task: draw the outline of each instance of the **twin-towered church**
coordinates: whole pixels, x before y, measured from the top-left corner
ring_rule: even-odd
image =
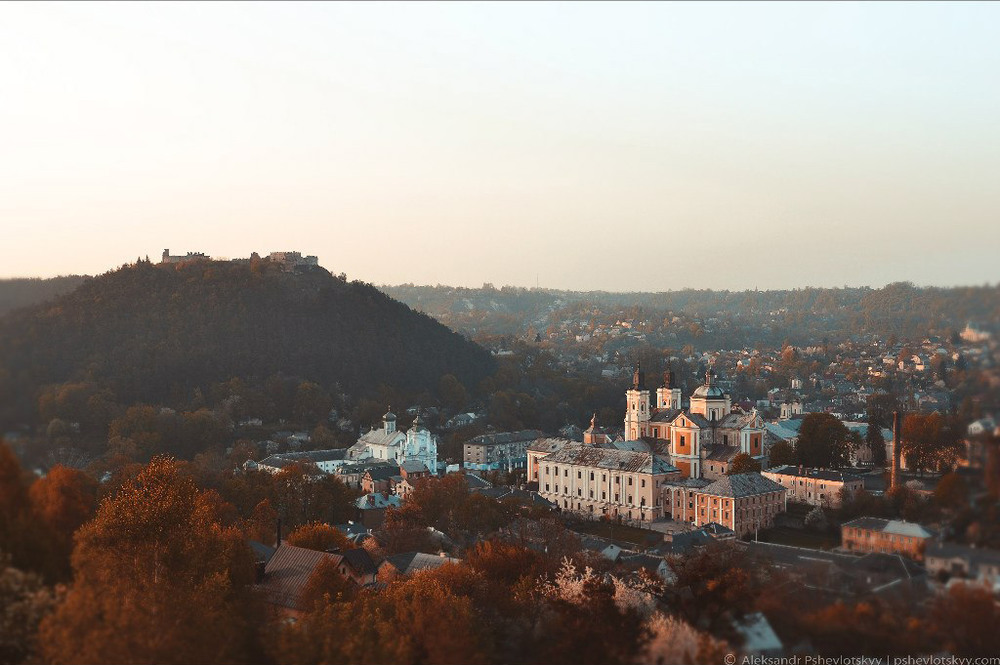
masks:
[[[646,441],[656,453],[669,457],[669,461],[687,478],[718,478],[725,474],[732,459],[743,451],[766,466],[765,431],[763,420],[755,409],[747,413],[733,412],[730,397],[717,385],[710,370],[706,372],[705,383],[697,388],[691,396],[688,409],[683,409],[681,389],[674,384],[672,372],[664,374],[664,385],[657,388],[655,405],[650,402],[650,391],[644,387],[644,374],[637,368],[633,376],[633,385],[626,393],[625,437],[627,441]]]

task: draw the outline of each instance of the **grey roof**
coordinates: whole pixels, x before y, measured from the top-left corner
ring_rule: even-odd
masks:
[[[639,439],[641,440],[627,441],[618,441],[595,444],[595,447],[606,449],[626,450],[638,452],[651,452],[651,447],[646,441]]]
[[[282,468],[295,463],[304,462],[320,463],[318,462],[344,460],[347,452],[346,448],[334,449],[300,452],[278,453],[271,455],[260,462],[259,464]]]
[[[543,433],[539,430],[522,430],[513,432],[501,432],[490,434],[484,434],[473,438],[466,442],[466,445],[481,445],[488,446],[508,443],[534,441],[542,437]]]
[[[707,544],[712,541],[712,536],[706,531],[702,529],[692,531],[673,533],[670,537],[671,553],[676,554],[682,553],[691,548]]]
[[[685,477],[687,478],[679,478],[665,481],[661,486],[668,486],[679,487],[687,489],[700,489],[712,484],[712,481],[702,478]]]
[[[700,428],[704,428],[711,427],[712,422],[700,414],[687,411],[683,414]]]
[[[400,465],[400,469],[404,470],[408,473],[415,473],[428,472],[429,470],[424,463],[414,460],[407,460]]]
[[[673,466],[665,459],[651,453],[593,447],[589,446],[575,446],[564,448],[547,456],[545,463],[568,464],[572,465],[640,473],[661,474],[677,472],[677,468]]]
[[[377,430],[373,430],[361,436],[355,446],[363,445],[367,444],[371,445],[390,446],[401,440],[405,440],[405,435],[398,431],[399,430],[389,433],[382,429]]]
[[[382,509],[390,507],[399,507],[401,504],[401,500],[398,496],[392,495],[387,497],[377,491],[369,494],[362,496],[355,500],[355,506],[360,509],[364,510],[369,509]]]
[[[897,520],[888,520],[880,518],[868,517],[859,517],[849,522],[844,523],[842,527],[852,527],[867,530],[889,533],[894,535],[909,536],[921,538],[930,538],[934,534],[920,524]]]
[[[706,457],[707,460],[728,462],[732,460],[735,456],[741,452],[740,448],[736,446],[714,446]]]
[[[265,569],[265,578],[261,585],[269,602],[275,604],[295,609],[305,609],[300,606],[301,594],[318,564],[325,559],[332,559],[339,564],[341,556],[293,546],[282,543],[267,563]]]
[[[662,423],[670,423],[684,411],[680,409],[660,409],[650,418],[651,422]]]
[[[258,466],[268,466],[274,468],[282,469],[298,462],[288,459],[284,455],[276,454],[267,457],[258,462]]]
[[[344,561],[355,570],[363,574],[373,574],[378,570],[375,562],[371,557],[368,551],[362,548],[347,549],[342,554]]]
[[[492,485],[492,484],[475,474],[469,473],[464,474],[467,487],[472,491],[480,490],[494,487]]]
[[[252,550],[256,561],[264,561],[265,563],[271,559],[277,549],[255,540],[249,540],[248,543]]]
[[[757,473],[743,473],[745,474],[729,475],[722,478],[701,489],[700,493],[714,496],[738,498],[742,497],[766,494],[774,492],[785,492],[786,488],[775,482]]]
[[[779,653],[784,648],[780,639],[776,634],[764,614],[759,611],[745,616],[741,621],[734,621],[734,627],[743,638],[742,650],[746,653]]]
[[[766,469],[764,473],[783,475],[797,477],[806,477],[824,480],[841,482],[862,481],[861,477],[856,475],[839,471],[820,469],[805,467],[800,468],[796,466],[788,465]]]
[[[1000,551],[986,548],[970,547],[952,543],[944,543],[930,542],[925,550],[925,559],[935,558],[952,559],[958,558],[968,561],[973,568],[983,564],[994,566],[1000,565]]]
[[[383,460],[370,460],[366,461],[343,465],[337,469],[337,473],[344,475],[355,473],[363,473],[368,470],[384,467],[398,468],[395,463]]]
[[[387,480],[394,476],[398,476],[400,471],[399,467],[393,464],[388,466],[382,466],[370,468],[366,471],[365,475],[370,476],[373,481]]]
[[[656,574],[658,569],[665,561],[663,557],[642,553],[623,553],[619,559],[619,563],[623,564],[626,568],[635,570],[641,568],[648,570]]]
[[[458,559],[436,555],[418,552],[409,552],[389,556],[384,561],[396,568],[399,572],[405,575],[421,570],[438,568],[449,563],[459,563]]]
[[[583,445],[578,442],[563,438],[540,438],[526,448],[529,451],[551,453],[562,449],[567,446],[576,446]]]
[[[735,533],[733,530],[723,525],[716,522],[711,522],[704,525],[703,528],[707,533],[716,537],[734,535]]]

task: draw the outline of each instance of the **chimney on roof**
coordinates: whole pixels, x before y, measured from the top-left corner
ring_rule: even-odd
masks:
[[[280,547],[282,540],[282,536],[281,519],[278,517],[276,527],[276,547]]]
[[[255,582],[258,584],[262,583],[265,577],[266,563],[265,561],[255,561]]]
[[[890,490],[897,489],[900,478],[900,465],[902,441],[901,440],[901,420],[899,411],[893,411],[893,424],[892,463],[890,479]]]

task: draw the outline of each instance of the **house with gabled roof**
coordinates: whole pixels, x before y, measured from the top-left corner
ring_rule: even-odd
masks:
[[[935,534],[920,524],[898,520],[893,520],[871,517],[860,517],[841,525],[842,548],[851,552],[877,552],[903,555],[918,561],[923,560],[926,546]]]
[[[663,502],[668,515],[678,521],[685,521],[695,526],[704,527],[714,523],[732,531],[738,537],[772,526],[776,515],[786,510],[786,488],[758,473],[741,474],[724,476],[713,482],[690,478],[667,483],[663,489]]]
[[[343,558],[340,554],[326,553],[281,543],[267,562],[264,571],[263,577],[257,585],[262,590],[265,601],[283,614],[294,617],[300,615],[309,609],[303,602],[302,596],[311,576],[322,561],[331,560],[340,568]]]
[[[448,557],[442,554],[438,555],[419,552],[407,552],[386,557],[379,565],[376,579],[380,584],[389,582],[403,576],[407,576],[422,570],[432,570],[448,564],[460,564],[460,559]]]

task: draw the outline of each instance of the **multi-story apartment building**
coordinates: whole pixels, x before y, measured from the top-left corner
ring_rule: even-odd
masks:
[[[466,442],[463,447],[463,456],[464,468],[478,471],[499,470],[508,470],[525,468],[527,463],[527,447],[543,436],[540,430],[522,430],[514,432],[503,432],[478,436]]]
[[[763,476],[787,488],[789,500],[823,507],[836,508],[840,506],[842,495],[852,496],[863,487],[863,479],[855,475],[838,471],[786,465],[762,471]]]
[[[679,470],[654,453],[600,447],[572,442],[538,460],[538,494],[565,510],[596,516],[618,517],[630,520],[653,521],[663,516],[661,487],[669,480],[680,478]]]

